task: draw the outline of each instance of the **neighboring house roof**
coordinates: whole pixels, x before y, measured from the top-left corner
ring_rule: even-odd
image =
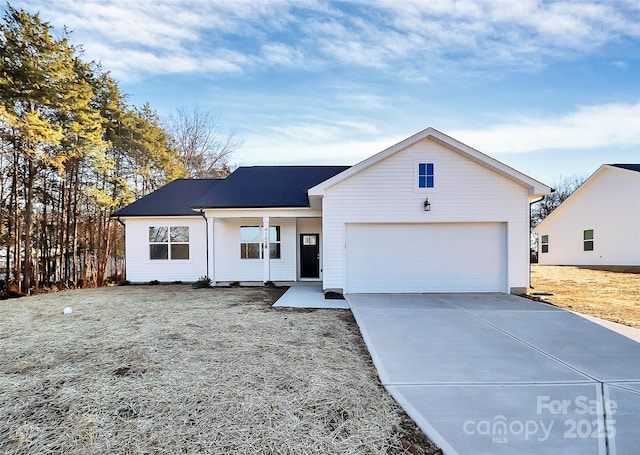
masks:
[[[219,186],[223,179],[178,179],[162,187],[146,196],[119,210],[111,216],[116,217],[139,216],[201,216],[191,208],[192,202],[207,192]]]
[[[603,164],[590,176],[564,201],[557,207],[543,220],[534,228],[534,232],[538,233],[542,231],[549,222],[555,218],[576,199],[580,197],[583,192],[596,180],[601,173],[607,170],[613,170],[617,172],[627,172],[631,171],[640,172],[640,164]]]
[[[278,207],[309,207],[307,192],[310,188],[327,179],[346,170],[349,166],[255,166],[253,167],[240,167],[225,179],[222,184],[193,202],[192,207],[197,208],[255,208]]]
[[[341,182],[354,175],[367,169],[383,160],[412,146],[421,141],[428,139],[522,186],[527,188],[530,199],[551,193],[551,188],[536,180],[456,140],[433,128],[428,128],[375,155],[353,166],[347,170],[325,181],[310,189],[309,196],[322,196],[325,190]]]
[[[640,164],[612,164],[611,166],[617,167],[623,169],[639,172],[640,172]]]

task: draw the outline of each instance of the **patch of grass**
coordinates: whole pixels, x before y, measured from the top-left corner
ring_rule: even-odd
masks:
[[[265,288],[236,288],[197,290],[182,285],[133,286],[78,290],[19,299],[0,309],[0,454],[100,454],[104,453],[285,454],[437,454],[440,450],[431,444],[381,386],[351,313],[343,310],[303,311],[270,307],[285,290]],[[74,307],[73,315],[64,317],[61,310],[66,306]]]
[[[633,271],[629,272],[617,267],[611,268],[576,266],[554,266],[532,265],[531,277],[532,285],[537,292],[546,291],[554,296],[544,297],[544,301],[563,308],[637,328],[640,328],[640,274]]]

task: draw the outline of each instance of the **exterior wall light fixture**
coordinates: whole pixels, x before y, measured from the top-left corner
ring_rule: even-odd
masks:
[[[431,204],[428,199],[427,197],[424,202],[424,211],[431,211]]]

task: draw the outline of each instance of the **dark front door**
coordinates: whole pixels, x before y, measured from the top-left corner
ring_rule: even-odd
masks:
[[[320,261],[319,238],[319,234],[300,234],[300,278],[319,278],[320,274]]]

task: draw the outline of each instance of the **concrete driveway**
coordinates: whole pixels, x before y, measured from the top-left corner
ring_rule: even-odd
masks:
[[[351,294],[346,296],[384,385],[429,437],[448,454],[637,454],[640,441],[640,344],[570,312],[545,304],[503,294],[430,294],[378,295]]]

